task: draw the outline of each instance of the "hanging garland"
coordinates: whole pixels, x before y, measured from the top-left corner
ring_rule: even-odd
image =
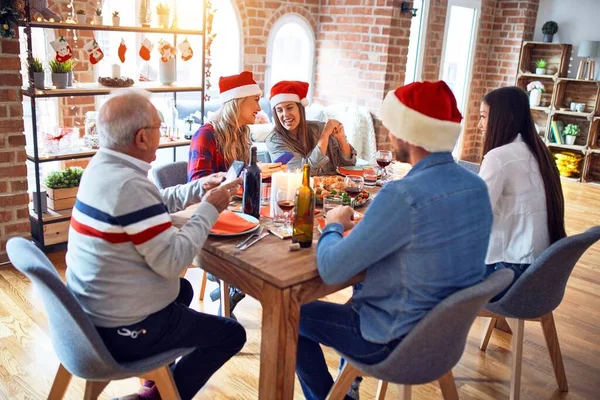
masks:
[[[211,69],[212,65],[211,60],[211,47],[214,40],[217,34],[212,32],[214,16],[216,11],[212,6],[212,0],[206,0],[206,27],[205,31],[206,39],[206,44],[205,73],[205,93],[207,93],[211,87],[210,79],[211,77]],[[209,101],[211,97],[207,94],[205,94],[205,101]]]
[[[16,35],[18,22],[24,17],[24,2],[21,0],[0,0],[0,36],[6,38],[14,38]]]

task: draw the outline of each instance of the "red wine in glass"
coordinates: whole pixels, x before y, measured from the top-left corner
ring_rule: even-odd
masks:
[[[295,205],[293,200],[279,200],[277,203],[277,204],[281,209],[281,210],[285,212],[289,212],[293,210],[294,206]]]
[[[348,195],[352,198],[354,198],[356,197],[360,194],[361,190],[359,187],[346,187],[345,190]]]
[[[377,164],[382,168],[386,168],[391,162],[391,160],[383,159],[377,159]]]

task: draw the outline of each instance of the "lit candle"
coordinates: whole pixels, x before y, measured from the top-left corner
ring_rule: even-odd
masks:
[[[282,171],[273,173],[271,180],[271,204],[270,213],[272,218],[275,217],[276,210],[278,210],[277,201],[277,194],[279,190],[285,190],[288,194],[288,198],[293,198],[297,189],[302,185],[302,170],[297,170],[295,171]]]
[[[112,64],[112,78],[120,78],[121,76],[121,74],[120,65],[116,64]]]

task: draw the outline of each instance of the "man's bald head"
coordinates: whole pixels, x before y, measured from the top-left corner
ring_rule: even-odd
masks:
[[[99,137],[99,143],[101,147],[123,152],[128,151],[134,143],[137,131],[141,128],[156,125],[157,113],[156,109],[150,101],[150,93],[144,90],[136,89],[118,89],[110,97],[102,106],[99,111],[97,119],[97,125]]]

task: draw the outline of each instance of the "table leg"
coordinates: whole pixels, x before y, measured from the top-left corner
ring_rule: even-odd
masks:
[[[300,304],[292,294],[291,289],[280,289],[267,284],[263,288],[261,301],[263,308],[260,367],[259,400],[291,400],[294,395],[295,370],[297,347]]]

